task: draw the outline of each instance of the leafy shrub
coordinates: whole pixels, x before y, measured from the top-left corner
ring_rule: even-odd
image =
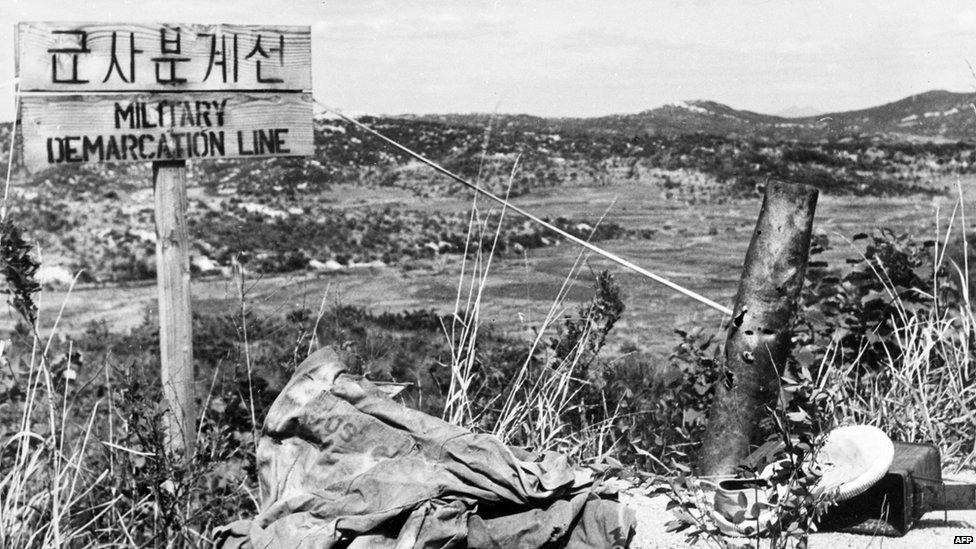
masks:
[[[9,294],[13,308],[25,319],[27,323],[32,325],[36,319],[37,307],[32,296],[41,289],[35,278],[35,274],[40,266],[39,262],[32,252],[32,246],[25,241],[21,229],[8,219],[3,219],[0,223],[0,270],[6,279],[7,284],[4,288],[0,289],[0,293]]]
[[[822,358],[827,345],[834,344],[844,360],[857,360],[859,373],[878,370],[890,353],[896,361],[902,353],[893,337],[899,318],[899,307],[920,315],[931,311],[933,289],[938,293],[939,301],[956,300],[960,297],[959,288],[952,284],[949,265],[935,266],[932,251],[934,241],[920,242],[906,234],[897,234],[889,229],[879,229],[871,235],[863,234],[855,235],[855,240],[867,240],[867,246],[861,257],[847,260],[848,268],[829,268],[825,262],[812,262],[803,298],[803,310],[798,328],[810,353],[807,365]],[[824,240],[821,250],[829,249],[829,244]]]
[[[976,415],[976,397],[965,389],[976,381],[971,357],[976,356],[975,312],[967,291],[971,282],[966,266],[952,263],[947,252],[932,241],[921,241],[886,229],[858,238],[868,240],[864,254],[846,271],[815,275],[809,296],[824,303],[806,316],[805,331],[799,331],[802,347],[796,358],[814,372],[813,383],[834,388],[827,399],[817,405],[827,424],[853,421],[876,425],[898,441],[935,443],[940,447],[945,466],[959,469],[976,463]],[[960,248],[967,253],[964,239]]]
[[[817,521],[832,503],[833,494],[817,488],[821,476],[816,457],[825,439],[808,416],[801,420],[789,418],[800,412],[777,408],[768,410],[775,428],[767,442],[774,449],[753,463],[741,465],[735,477],[751,481],[755,502],[749,505],[745,493],[738,493],[737,510],[729,517],[730,509],[716,509],[716,484],[711,479],[690,477],[683,472],[652,492],[667,495],[670,500],[667,508],[676,518],[667,525],[667,531],[684,532],[690,545],[707,540],[708,545],[725,548],[762,546],[762,537],[771,549],[802,549],[807,547],[809,534],[816,530]],[[729,538],[733,529],[746,538]]]

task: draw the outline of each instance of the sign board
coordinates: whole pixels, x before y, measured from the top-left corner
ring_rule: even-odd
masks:
[[[20,90],[26,92],[211,91],[311,91],[311,44],[309,27],[176,24],[78,23],[28,22],[18,24],[18,46]]]
[[[39,170],[67,163],[115,162],[313,155],[310,28],[306,26],[260,26],[183,24],[75,23],[19,23],[17,42],[25,158],[28,169]]]
[[[139,162],[167,160],[309,155],[314,152],[311,118],[311,96],[307,94],[246,94],[195,93],[177,94],[78,95],[55,97],[28,96],[22,99],[21,123],[24,140],[24,158],[27,165],[44,168],[71,163],[106,162]]]

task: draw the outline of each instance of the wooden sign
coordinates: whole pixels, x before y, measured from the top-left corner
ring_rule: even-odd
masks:
[[[25,165],[31,170],[81,163],[152,161],[155,203],[157,283],[159,292],[161,381],[166,410],[163,419],[167,447],[188,462],[194,453],[196,408],[193,368],[189,247],[187,224],[186,160],[313,155],[310,27],[268,26],[41,22],[18,24],[17,55]]]
[[[190,94],[77,95],[53,97],[26,96],[22,100],[22,128],[24,139],[24,158],[29,167],[44,168],[65,164],[99,162],[134,162],[309,155],[314,153],[312,125],[312,100],[310,94],[246,94],[194,93]]]
[[[18,24],[18,70],[22,97],[25,164],[31,172],[69,163],[157,161],[313,155],[310,28],[306,26],[256,26],[179,24],[75,23],[35,22]]]
[[[177,24],[73,23],[30,22],[17,25],[20,86],[22,92],[50,91],[69,92],[168,91],[282,91],[311,91],[311,49],[310,28],[306,26],[256,26]]]

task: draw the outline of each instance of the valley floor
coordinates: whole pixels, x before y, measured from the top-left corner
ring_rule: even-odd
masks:
[[[573,193],[542,193],[521,198],[515,202],[543,215],[571,215],[598,219],[606,211],[606,219],[634,229],[648,228],[656,230],[650,239],[602,241],[599,245],[721,303],[731,303],[761,201],[742,200],[726,204],[681,205],[662,200],[653,189],[635,184],[573,189]],[[256,277],[247,282],[247,308],[264,313],[283,312],[302,306],[316,312],[323,302],[362,306],[374,312],[432,308],[443,313],[454,309],[461,265],[457,255],[444,255],[411,269],[388,267],[349,269],[334,273],[298,272],[285,275]],[[564,305],[570,309],[591,295],[592,272],[610,268],[619,280],[627,310],[614,332],[613,344],[633,343],[655,355],[664,356],[674,343],[673,329],[696,326],[719,329],[722,315],[596,256],[589,256]],[[543,319],[577,258],[578,248],[565,244],[529,251],[522,257],[494,261],[485,294],[482,317],[509,333],[528,332]],[[857,256],[857,250],[847,240],[856,234],[884,227],[917,235],[933,235],[937,206],[945,226],[955,197],[858,198],[825,196],[820,198],[814,231],[829,237],[836,258]],[[63,334],[83,330],[89,322],[105,323],[110,331],[124,331],[140,324],[147,314],[156,314],[156,284],[146,283],[78,287],[69,293],[64,289],[46,290],[41,297],[41,327],[51,328],[63,306],[58,328]],[[193,280],[194,310],[201,312],[238,311],[240,306],[239,290],[231,280],[211,277]],[[0,313],[0,330],[10,330],[16,318],[9,306]]]

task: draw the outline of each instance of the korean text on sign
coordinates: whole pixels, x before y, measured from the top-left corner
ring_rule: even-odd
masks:
[[[98,91],[206,91],[225,90],[248,91],[277,90],[306,91],[311,89],[311,45],[308,27],[169,24],[87,24],[21,23],[18,27],[21,91],[79,92]]]

